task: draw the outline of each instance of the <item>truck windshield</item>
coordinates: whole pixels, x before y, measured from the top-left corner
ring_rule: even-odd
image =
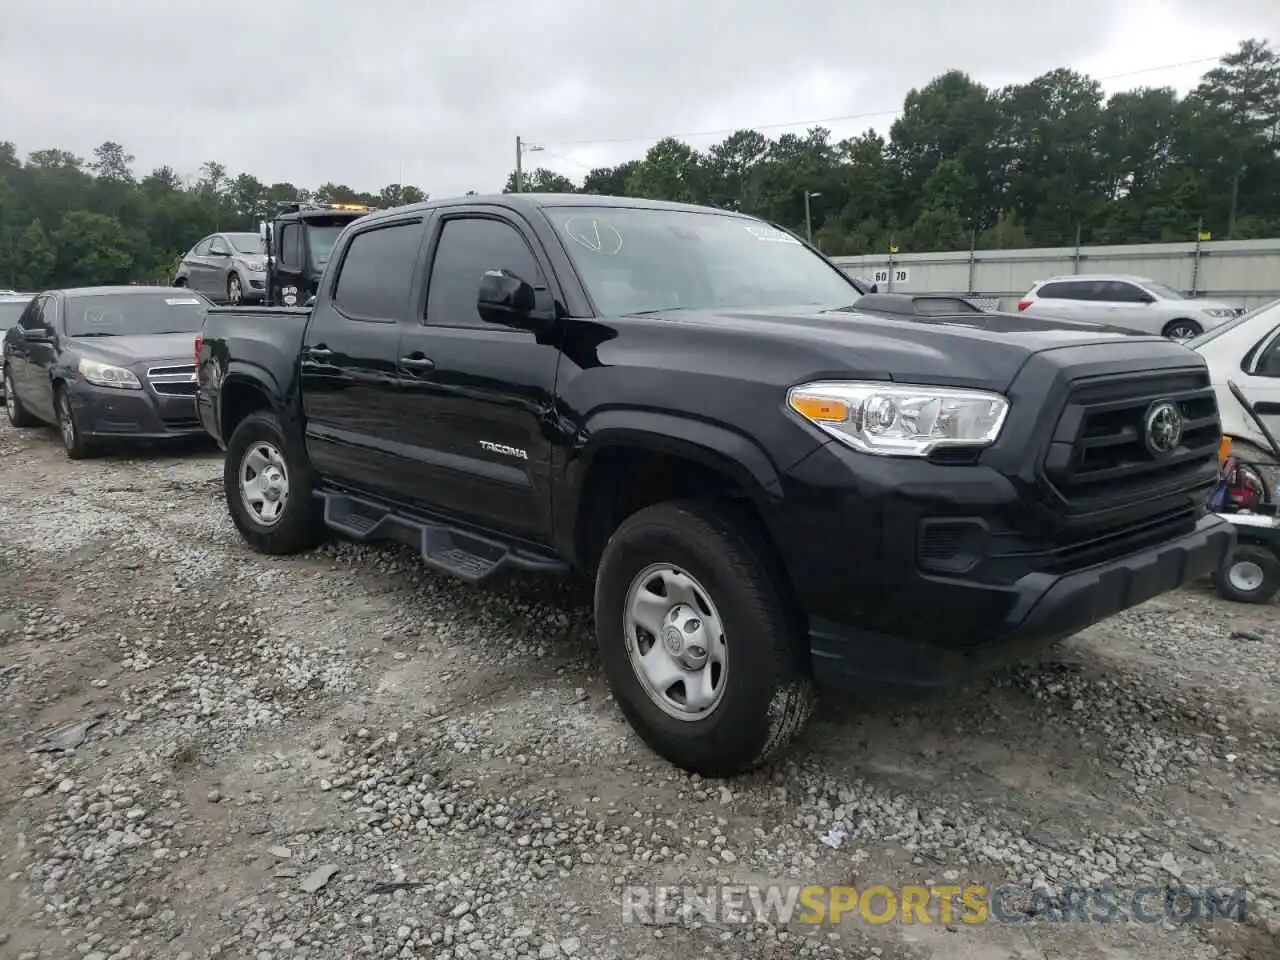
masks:
[[[682,309],[734,309],[758,307],[811,306],[829,309],[849,305],[860,293],[848,277],[786,233],[758,220],[718,213],[639,208],[574,206],[543,208],[561,237],[595,303],[608,316]]]
[[[335,243],[345,224],[337,225],[324,225],[308,224],[307,234],[311,260],[316,269],[322,267],[329,258]]]
[[[200,330],[209,301],[175,289],[171,292],[73,296],[67,299],[65,309],[66,334],[71,337],[93,337],[164,334],[169,333],[193,333]]]

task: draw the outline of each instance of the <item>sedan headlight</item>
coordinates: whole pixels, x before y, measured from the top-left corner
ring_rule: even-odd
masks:
[[[78,366],[78,371],[88,382],[99,386],[123,389],[141,389],[141,383],[133,372],[125,368],[107,364],[88,359],[80,359]]]
[[[243,262],[242,265],[251,272],[256,273],[264,273],[266,269],[265,265],[263,264],[252,262]]]
[[[1233,309],[1207,309],[1203,311],[1204,315],[1215,318],[1230,318],[1238,315],[1237,311]]]
[[[815,382],[791,388],[788,395],[788,407],[825,432],[856,450],[869,454],[923,457],[939,446],[986,446],[997,440],[1009,408],[1009,401],[999,394],[966,389],[871,382],[836,382]]]

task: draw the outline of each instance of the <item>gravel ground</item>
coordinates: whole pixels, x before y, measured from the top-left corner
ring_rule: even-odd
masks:
[[[591,651],[589,597],[578,588],[523,578],[480,592],[427,573],[406,550],[334,544],[302,559],[255,556],[239,543],[220,496],[220,455],[206,447],[68,462],[50,430],[17,431],[0,426],[0,958],[164,959],[385,957],[677,960],[700,957],[920,960],[1192,960],[1280,958],[1280,634],[1275,611],[1226,604],[1200,584],[1113,619],[1068,642],[1047,659],[932,700],[849,704],[830,696],[785,764],[733,782],[700,782],[655,759],[630,732],[604,689]],[[689,909],[624,924],[621,906],[625,884],[1013,884],[1035,893],[1011,901],[1015,923],[873,923],[851,916],[839,924],[737,923]],[[1247,922],[1064,923],[1057,919],[1065,887],[1108,884],[1122,891],[1173,884],[1250,890]]]

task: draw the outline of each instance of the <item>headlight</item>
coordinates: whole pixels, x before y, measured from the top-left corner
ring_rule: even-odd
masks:
[[[264,273],[266,269],[264,264],[249,262],[244,262],[243,265],[248,271],[255,273]]]
[[[1230,318],[1238,315],[1237,311],[1233,309],[1207,309],[1202,312],[1207,316],[1215,318]]]
[[[78,372],[89,382],[99,386],[126,389],[141,389],[141,384],[135,374],[128,369],[88,359],[80,359],[78,366]]]
[[[788,404],[791,409],[827,433],[856,450],[870,454],[923,457],[939,446],[986,446],[996,441],[1010,407],[1007,399],[999,394],[955,388],[859,382],[819,382],[793,387],[788,393]]]

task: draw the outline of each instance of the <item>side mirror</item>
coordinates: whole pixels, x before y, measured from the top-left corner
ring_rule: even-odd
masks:
[[[491,270],[485,272],[481,280],[478,293],[477,306],[481,318],[488,323],[511,325],[521,325],[527,322],[536,305],[535,291],[531,285],[507,270]]]
[[[261,239],[265,240],[267,237],[267,225],[265,221],[259,221],[258,226],[258,234]]]

